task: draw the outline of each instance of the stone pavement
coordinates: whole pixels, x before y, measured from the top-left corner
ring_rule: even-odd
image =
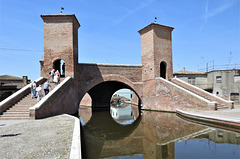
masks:
[[[70,153],[72,150],[73,133],[75,129],[76,121],[72,116],[68,115],[60,115],[58,116],[50,117],[45,119],[37,120],[0,120],[0,153],[1,159],[14,159],[23,158],[46,159],[53,159],[60,158],[58,159],[70,158]]]
[[[213,111],[194,111],[194,113],[196,113],[200,115],[209,116],[213,118],[217,118],[222,119],[229,121],[234,121],[240,123],[240,105],[236,105],[234,109],[229,109]]]
[[[206,121],[204,122],[215,124],[224,125],[228,127],[234,127],[235,129],[235,131],[239,131],[240,133],[240,105],[235,104],[234,107],[234,109],[225,109],[214,111],[210,111],[194,110],[189,111],[188,109],[187,111],[177,110],[177,113],[185,117],[190,118],[197,120]]]

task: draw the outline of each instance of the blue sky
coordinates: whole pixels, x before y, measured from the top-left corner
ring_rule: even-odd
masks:
[[[39,15],[44,14],[60,14],[60,7],[64,7],[63,14],[75,14],[81,25],[79,29],[79,63],[101,63],[120,64],[141,64],[141,59],[140,36],[137,31],[153,22],[157,16],[157,23],[173,27],[175,28],[172,33],[173,45],[173,61],[174,71],[182,70],[184,67],[188,70],[195,71],[205,67],[207,62],[214,60],[214,65],[236,64],[240,64],[240,0],[144,0],[43,0],[39,1],[31,0],[0,0],[0,75],[8,74],[20,77],[26,75],[32,80],[37,79],[40,75],[40,66],[39,61],[43,56],[43,22]]]

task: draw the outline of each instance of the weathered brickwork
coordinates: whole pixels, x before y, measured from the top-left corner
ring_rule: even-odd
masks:
[[[215,110],[215,103],[208,102],[196,97],[189,93],[180,89],[164,79],[158,78],[153,81],[149,87],[155,87],[152,91],[148,92],[148,93],[152,94],[147,98],[145,98],[144,102],[144,108],[146,109],[157,110],[174,111],[177,109],[185,109],[192,110],[196,109],[203,110]]]
[[[66,72],[66,76],[70,76],[74,77],[77,71],[78,57],[78,29],[80,25],[75,16],[76,15],[41,15],[42,18],[44,22],[44,61],[41,61],[41,76],[46,77],[50,76],[49,75],[48,73],[53,69],[53,65],[56,60],[64,60],[66,64],[65,68]]]
[[[141,75],[142,69],[140,65],[107,65],[87,64],[80,64],[78,65],[79,75],[78,82],[81,86],[80,96],[84,95],[86,93],[92,88],[97,85],[105,81],[116,81],[121,82],[129,86],[129,88],[133,89],[140,97],[142,97],[142,93],[141,86],[142,77]]]
[[[211,101],[216,101],[218,107],[225,106],[232,109],[234,107],[233,102],[234,101],[228,101],[214,95],[197,87],[180,80],[181,79],[173,78],[172,77],[171,81],[188,90],[190,90],[190,91],[195,93]]]
[[[172,61],[172,42],[171,33],[173,29],[172,27],[169,27],[161,25],[154,23],[153,23],[138,31],[140,32],[141,40],[141,49],[142,59],[143,71],[142,75],[143,77],[143,81],[146,81],[150,79],[154,79],[156,77],[160,77],[160,63],[165,61],[166,65],[166,79],[168,79],[172,78],[173,74]]]
[[[157,86],[155,82],[155,78],[161,76],[161,72],[161,71],[165,71],[162,74],[165,74],[163,78],[168,79],[172,78],[172,74],[173,70],[172,65],[172,48],[171,33],[173,29],[172,27],[169,27],[161,25],[154,23],[152,23],[139,31],[141,38],[141,43],[142,65],[142,72],[143,92],[143,96],[142,101],[143,99],[144,106],[153,104],[157,106],[162,102],[166,104],[167,101],[156,99],[154,90]],[[160,65],[162,61],[165,65],[166,63],[166,68],[161,69]]]
[[[75,16],[76,15],[43,15],[41,16],[44,21],[44,60],[41,61],[41,76],[48,78],[49,72],[53,67],[54,61],[61,59],[65,61],[66,65],[66,76],[70,76],[74,78],[73,87],[76,91],[78,97],[77,102],[73,102],[79,104],[86,93],[90,95],[92,104],[96,106],[103,107],[103,105],[109,103],[112,94],[119,89],[126,88],[133,90],[141,102],[144,109],[161,110],[174,111],[177,109],[208,109],[215,110],[215,104],[199,98],[188,92],[183,91],[177,87],[161,80],[161,77],[168,81],[173,77],[172,52],[172,32],[174,28],[154,23],[151,24],[138,31],[141,38],[141,51],[142,61],[141,65],[120,65],[98,64],[78,64],[78,29],[80,25]]]

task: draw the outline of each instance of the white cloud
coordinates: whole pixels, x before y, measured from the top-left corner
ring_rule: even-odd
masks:
[[[155,1],[156,0],[147,0],[147,1],[136,8],[131,10],[125,8],[125,9],[127,13],[121,18],[116,21],[111,27],[112,27],[120,23],[126,19],[131,15],[140,10],[146,7]]]
[[[204,21],[201,27],[201,32],[207,23],[209,18],[216,16],[224,12],[237,3],[237,0],[233,1],[226,1],[224,2],[226,3],[222,4],[216,8],[212,9],[209,9],[209,0],[207,0],[205,6],[205,13],[203,17]]]

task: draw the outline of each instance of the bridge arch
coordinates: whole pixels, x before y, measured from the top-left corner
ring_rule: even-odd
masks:
[[[83,90],[80,88],[84,88],[85,91],[81,93],[80,94],[80,98],[81,98],[79,102],[81,101],[83,96],[87,93],[89,94],[92,100],[92,108],[95,109],[110,109],[110,101],[113,94],[117,91],[124,88],[132,90],[137,96],[139,100],[139,106],[141,103],[141,92],[139,88],[132,81],[127,78],[123,76],[114,74],[109,74],[111,75],[104,75],[95,77],[93,80],[87,82],[87,85],[79,86],[80,90]]]

